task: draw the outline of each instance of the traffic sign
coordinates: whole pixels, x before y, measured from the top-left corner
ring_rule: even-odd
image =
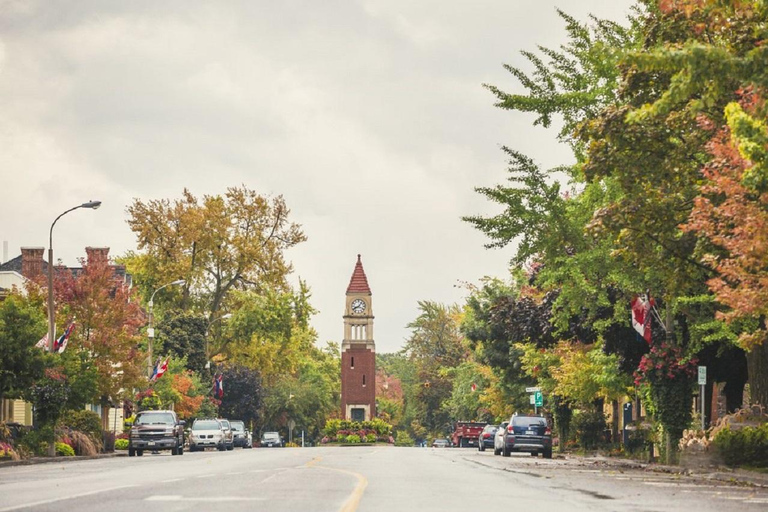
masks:
[[[542,407],[543,405],[543,396],[541,392],[542,391],[536,391],[534,394],[535,406],[538,407]]]
[[[707,377],[707,367],[705,366],[698,366],[698,384],[704,386],[702,385],[706,385]]]
[[[542,388],[538,387],[528,387],[524,390],[528,393],[531,393],[540,392]]]
[[[530,404],[531,405],[535,405],[535,395],[531,394],[530,396],[529,394]]]

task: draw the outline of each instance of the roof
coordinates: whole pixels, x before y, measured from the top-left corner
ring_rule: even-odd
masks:
[[[356,264],[348,287],[346,293],[364,293],[371,294],[366,275],[361,262],[361,257],[358,253]]]
[[[7,261],[7,262],[0,264],[0,271],[14,271],[22,275],[22,254],[16,257]],[[48,263],[45,259],[43,259],[41,269],[42,273],[47,273]]]

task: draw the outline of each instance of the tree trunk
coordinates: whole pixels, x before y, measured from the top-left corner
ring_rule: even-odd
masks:
[[[620,409],[618,400],[612,400],[612,414],[611,437],[612,437],[611,442],[617,444],[621,442],[621,439],[619,435],[619,421]]]
[[[746,354],[750,392],[750,400],[752,404],[760,404],[764,406],[768,406],[768,341],[764,341],[763,343],[754,347],[749,351]]]

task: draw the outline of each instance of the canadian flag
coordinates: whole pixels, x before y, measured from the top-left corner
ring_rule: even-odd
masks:
[[[633,328],[650,344],[652,340],[651,335],[651,309],[655,304],[655,300],[645,295],[636,295],[631,302],[631,307],[632,313],[631,315]]]

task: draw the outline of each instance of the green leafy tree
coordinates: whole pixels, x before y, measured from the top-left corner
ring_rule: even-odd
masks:
[[[26,390],[30,388],[34,382],[42,377],[45,367],[45,359],[44,352],[35,346],[38,340],[43,337],[47,329],[42,304],[31,301],[18,294],[13,294],[0,303],[0,371],[0,398],[20,398]]]
[[[224,391],[219,409],[220,414],[231,419],[240,419],[248,425],[252,425],[258,422],[261,416],[261,410],[264,397],[264,393],[259,372],[250,368],[239,365],[229,365],[224,367],[222,374],[223,375]]]
[[[157,326],[157,339],[163,352],[169,355],[175,360],[185,358],[187,368],[201,374],[205,372],[206,358],[206,337],[208,325],[207,317],[195,313],[179,311],[180,312],[170,312]]]

